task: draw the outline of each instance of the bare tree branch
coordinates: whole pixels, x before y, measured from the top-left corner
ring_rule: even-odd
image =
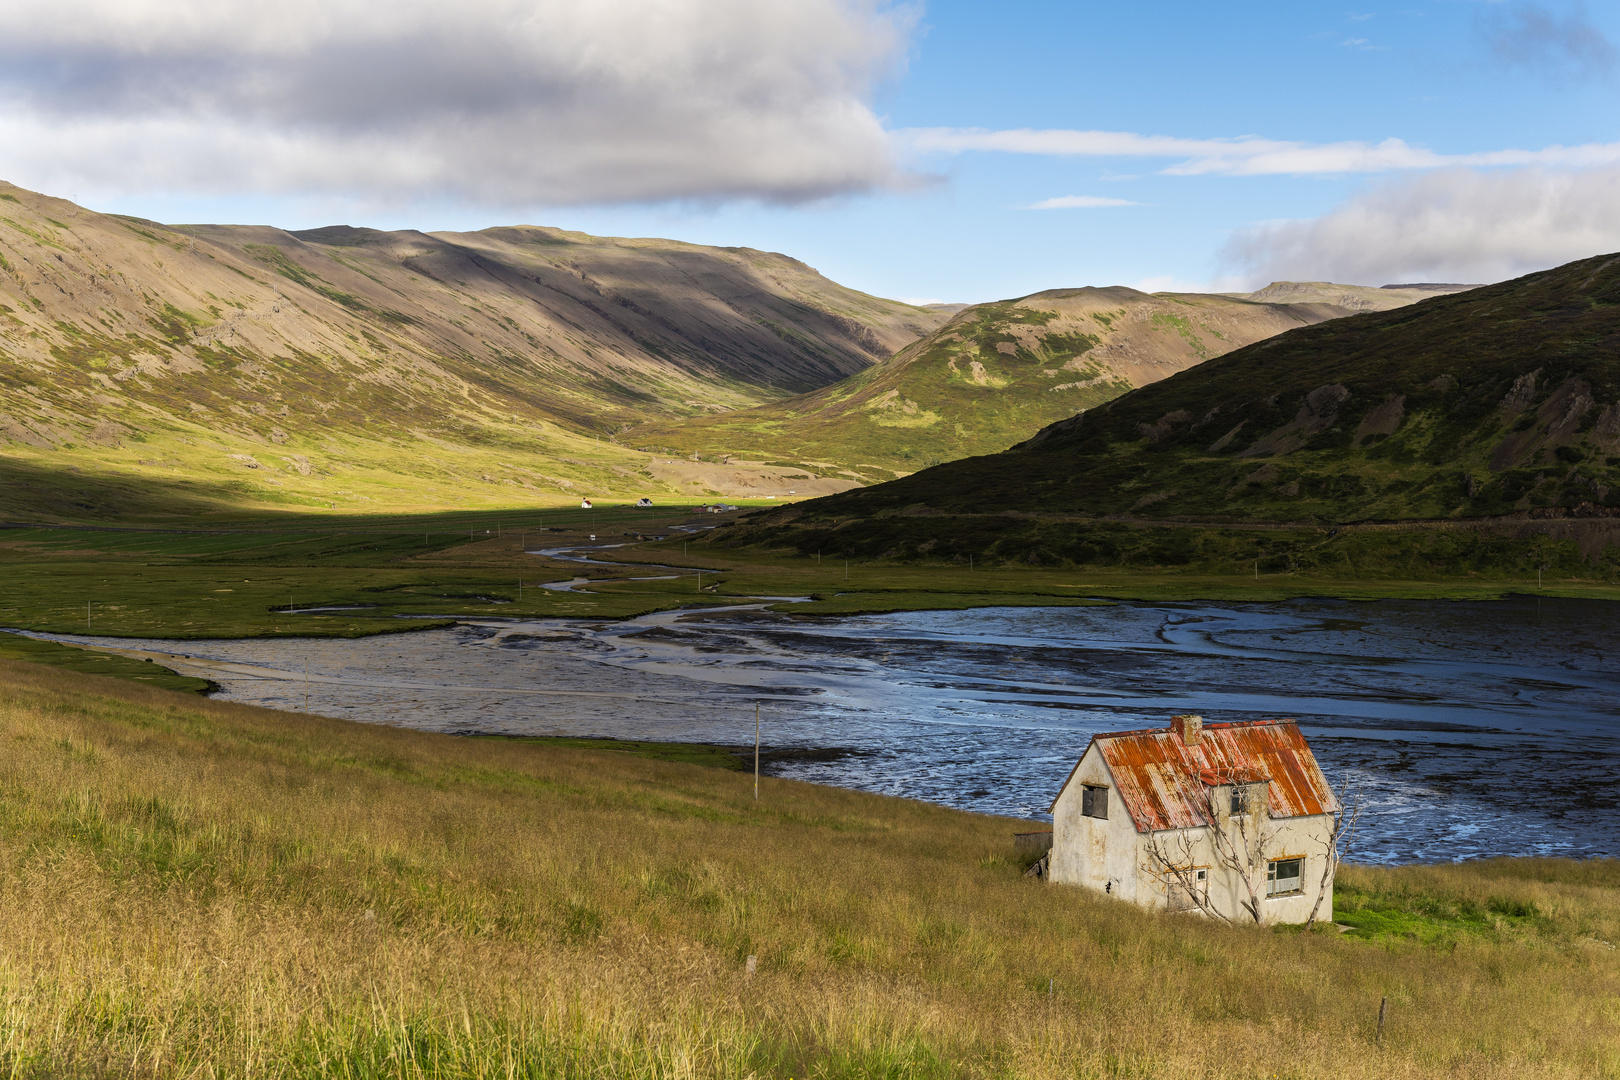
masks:
[[[1268,801],[1234,774],[1216,775],[1214,784],[1191,778],[1184,770],[1172,770],[1179,793],[1189,806],[1198,807],[1206,821],[1215,866],[1239,877],[1246,895],[1238,897],[1238,904],[1255,924],[1263,920],[1263,892],[1266,880],[1267,854],[1277,833],[1270,823]],[[1193,839],[1186,830],[1174,830],[1174,841],[1168,833],[1149,833],[1146,845],[1150,865],[1142,868],[1167,886],[1180,887],[1200,910],[1230,923],[1235,919],[1220,908],[1211,893],[1213,872],[1200,889],[1192,856]],[[1240,789],[1243,793],[1244,805],[1240,813],[1231,814],[1229,804],[1224,811],[1217,793],[1223,789]]]
[[[1354,781],[1350,772],[1346,770],[1336,793],[1338,809],[1332,816],[1332,829],[1326,844],[1323,871],[1315,902],[1305,925],[1309,928],[1315,925],[1329,883],[1334,879],[1338,865],[1349,853],[1353,845],[1357,826],[1364,807],[1363,793],[1359,784]]]
[[[1178,830],[1173,833],[1149,833],[1147,839],[1148,865],[1141,869],[1165,885],[1168,897],[1172,888],[1180,889],[1192,905],[1205,914],[1218,918],[1224,922],[1231,923],[1232,919],[1219,909],[1210,898],[1208,879],[1200,883],[1197,878],[1198,867],[1193,863],[1192,840],[1185,831]]]

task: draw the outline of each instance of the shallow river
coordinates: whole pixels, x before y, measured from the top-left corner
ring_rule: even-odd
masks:
[[[922,799],[976,811],[1040,819],[1092,733],[1163,725],[1174,712],[1198,712],[1211,721],[1296,716],[1334,782],[1348,775],[1367,800],[1356,861],[1435,861],[1495,854],[1620,855],[1620,604],[1525,598],[1493,603],[1300,601],[1254,605],[1125,603],[1103,607],[920,612],[826,620],[749,608],[660,614],[630,620],[478,620],[450,629],[358,640],[252,640],[172,642],[64,637],[70,640],[188,655],[170,666],[218,681],[223,698],[287,709],[305,707],[326,715],[443,731],[590,735],[741,744],[753,741],[753,702],[762,699],[766,746],[843,747],[848,754],[777,766],[780,775]]]

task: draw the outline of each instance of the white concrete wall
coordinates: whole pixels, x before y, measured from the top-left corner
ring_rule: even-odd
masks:
[[[1048,879],[1053,882],[1085,886],[1142,904],[1153,902],[1143,891],[1140,871],[1140,838],[1096,745],[1092,743],[1055,805],[1053,847],[1049,862]],[[1087,784],[1108,788],[1108,820],[1082,816],[1082,790]]]
[[[1258,823],[1265,837],[1254,876],[1263,924],[1301,923],[1308,919],[1319,890],[1325,893],[1317,918],[1328,922],[1332,917],[1332,880],[1322,889],[1322,878],[1333,823],[1330,815],[1270,820],[1262,814]],[[1174,830],[1156,834],[1161,849],[1177,855],[1186,850],[1191,866],[1209,866],[1208,895],[1214,908],[1234,921],[1245,922],[1252,918],[1243,904],[1251,899],[1242,872],[1223,864],[1208,827],[1183,831]],[[1266,865],[1270,860],[1302,857],[1301,893],[1270,898],[1266,895]],[[1143,867],[1144,893],[1155,893],[1148,906],[1169,907],[1168,887],[1146,869],[1156,865],[1149,836],[1138,836],[1139,865]],[[1223,819],[1222,827],[1233,831],[1234,825]],[[1250,819],[1251,830],[1258,824]]]
[[[1138,833],[1095,744],[1091,745],[1055,804],[1053,847],[1049,858],[1048,881],[1085,887],[1149,907],[1163,909],[1171,906],[1170,885],[1152,872],[1151,837]],[[1331,815],[1271,820],[1262,812],[1258,823],[1267,836],[1257,880],[1263,924],[1301,923],[1308,919],[1319,889],[1332,828]],[[1217,909],[1240,922],[1252,918],[1240,905],[1249,895],[1240,873],[1220,865],[1208,828],[1157,833],[1162,849],[1178,854],[1185,850],[1193,865],[1209,866],[1209,895]],[[1265,860],[1302,856],[1301,894],[1269,899],[1265,893]],[[1109,817],[1105,820],[1082,816],[1082,788],[1089,784],[1109,789]],[[1323,921],[1332,919],[1332,881],[1328,881],[1317,917]],[[1228,806],[1225,789],[1218,790],[1217,807]]]

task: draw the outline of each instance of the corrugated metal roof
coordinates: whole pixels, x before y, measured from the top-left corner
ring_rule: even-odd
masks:
[[[1097,735],[1093,739],[1110,771],[1120,796],[1139,832],[1209,825],[1208,786],[1267,782],[1270,815],[1278,819],[1336,812],[1339,806],[1330,785],[1293,720],[1268,720],[1251,722],[1205,724],[1193,746],[1170,728]]]

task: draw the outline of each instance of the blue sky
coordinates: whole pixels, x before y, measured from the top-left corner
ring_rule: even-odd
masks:
[[[198,44],[151,71],[118,39],[85,40],[14,23],[0,54],[0,99],[38,119],[36,129],[0,133],[0,177],[109,210],[173,221],[233,221],[307,227],[339,221],[385,228],[472,229],[521,221],[613,235],[648,235],[783,251],[856,288],[901,298],[980,301],[1057,287],[1124,283],[1152,289],[1250,288],[1277,277],[1356,281],[1493,280],[1620,246],[1620,4],[1413,2],[1394,7],[1282,3],[978,3],[944,0],[906,7],[833,0],[788,0],[742,8],[730,0],[602,0],[605,14],[546,24],[545,40],[576,35],[568,53],[489,44],[522,36],[503,25],[511,4],[464,8],[474,22],[487,10],[491,37],[448,49],[443,28],[346,45],[338,67],[306,36],[241,60],[264,66],[251,86],[284,88],[231,90],[231,74],[197,59],[218,45],[186,0],[127,0],[121,8]],[[619,59],[587,71],[573,58],[600,46]],[[465,89],[504,63],[513,73],[484,88]],[[455,51],[480,57],[477,70],[435,58]],[[101,146],[129,167],[109,168],[83,148]],[[117,84],[62,73],[120,70]],[[320,10],[293,2],[281,14],[295,22]],[[50,141],[62,126],[79,128],[72,146]],[[390,82],[400,68],[427,69],[418,80]],[[376,98],[333,112],[333,97]],[[92,17],[100,0],[67,0]],[[270,145],[262,171],[247,165]],[[1032,209],[1063,198],[1081,205]],[[672,20],[655,32],[649,12]]]

